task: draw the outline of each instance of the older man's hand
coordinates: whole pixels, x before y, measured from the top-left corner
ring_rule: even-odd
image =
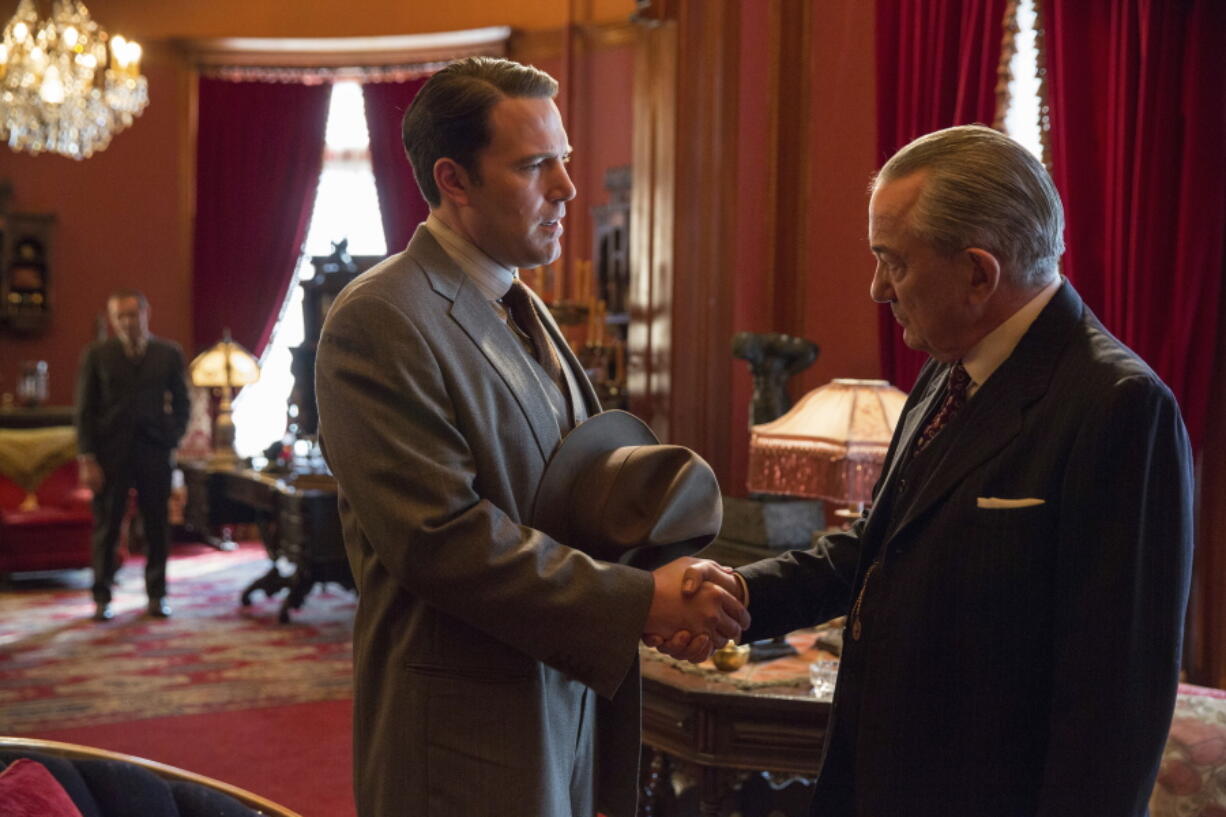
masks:
[[[675,658],[699,663],[729,640],[736,641],[751,622],[742,600],[740,584],[730,570],[712,561],[683,557],[653,571],[655,590],[643,637],[645,643]]]

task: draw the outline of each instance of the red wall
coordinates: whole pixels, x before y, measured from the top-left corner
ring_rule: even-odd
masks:
[[[737,211],[745,216],[739,222],[734,262],[735,266],[736,296],[733,303],[733,330],[759,332],[782,331],[774,321],[772,292],[762,283],[772,278],[766,268],[771,256],[769,223],[761,214],[769,212],[772,189],[767,183],[767,157],[770,151],[770,129],[761,125],[771,117],[769,94],[753,91],[767,87],[770,81],[767,61],[759,56],[768,52],[770,35],[765,1],[755,0],[741,5],[740,99],[738,113]],[[732,368],[729,441],[731,478],[722,488],[726,494],[744,495],[748,461],[749,405],[752,393],[752,383],[747,362],[731,357],[729,338],[729,364]]]
[[[792,382],[793,399],[837,377],[875,378],[881,376],[877,348],[877,312],[867,293],[874,265],[866,243],[868,179],[876,167],[873,153],[876,137],[873,31],[873,4],[850,0],[829,0],[818,15],[812,13],[810,99],[794,103],[807,105],[810,135],[804,219],[811,269],[792,296],[803,303],[801,327],[788,327],[774,310],[780,295],[769,291],[772,230],[765,217],[772,193],[768,166],[770,105],[787,103],[762,92],[770,83],[766,58],[769,46],[768,0],[744,0],[741,6],[741,36],[737,184],[739,222],[735,256],[737,288],[733,315],[734,331],[789,332],[815,341],[822,350],[815,364]],[[744,495],[747,469],[749,400],[753,389],[747,364],[728,355],[731,368],[730,476],[722,487],[727,494]],[[777,184],[783,184],[797,168],[779,167]]]
[[[814,366],[799,378],[800,395],[837,377],[875,378],[881,376],[877,344],[877,309],[868,292],[875,264],[866,240],[869,179],[876,169],[875,58],[873,44],[874,4],[855,0],[824,3],[820,14],[814,14],[811,34],[814,59],[810,104],[813,115],[807,217],[812,270],[804,294],[805,335],[819,343],[823,351]]]
[[[107,149],[81,162],[49,154],[31,156],[0,147],[0,177],[13,185],[12,211],[55,214],[50,273],[52,320],[48,331],[27,338],[0,330],[0,392],[13,392],[20,360],[46,359],[50,374],[50,403],[71,404],[76,369],[83,346],[94,337],[95,317],[104,312],[107,293],[120,286],[143,289],[152,304],[151,331],[187,345],[191,335],[189,303],[190,264],[188,184],[183,147],[187,143],[186,73],[172,57],[153,55],[144,61],[151,103],[129,129],[117,135]]]

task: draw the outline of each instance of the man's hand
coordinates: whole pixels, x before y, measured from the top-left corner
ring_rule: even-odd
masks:
[[[739,599],[739,585],[735,577],[715,562],[683,557],[653,571],[654,593],[645,628],[644,642],[674,657],[696,663],[705,659],[728,640],[737,640],[750,622],[749,614]],[[705,580],[714,573],[719,573],[722,578]]]
[[[79,480],[81,484],[87,487],[93,492],[97,493],[102,488],[104,481],[104,475],[101,467],[97,461],[92,457],[82,457],[78,461]]]
[[[743,588],[732,568],[707,559],[692,559],[684,572],[682,580],[682,593],[687,596],[692,595],[702,583],[709,582],[717,584],[743,603],[745,601]]]

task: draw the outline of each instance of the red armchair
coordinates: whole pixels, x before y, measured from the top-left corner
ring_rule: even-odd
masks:
[[[90,546],[92,519],[89,490],[79,485],[75,453],[75,440],[70,429],[64,429],[65,447],[53,452],[48,451],[46,433],[53,429],[38,429],[42,434],[37,452],[41,467],[35,472],[47,474],[31,489],[28,478],[32,472],[29,459],[22,463],[26,468],[18,468],[11,437],[25,432],[3,429],[5,456],[0,458],[0,464],[8,463],[9,467],[0,469],[0,574],[30,571],[89,567],[91,563]],[[24,478],[25,486],[16,480]]]

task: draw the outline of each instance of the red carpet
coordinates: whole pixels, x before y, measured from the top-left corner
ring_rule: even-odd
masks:
[[[59,740],[122,752],[176,766],[242,787],[310,817],[353,817],[351,757],[351,632],[356,596],[334,586],[316,587],[287,625],[276,623],[280,597],[269,599],[258,593],[249,607],[239,605],[239,592],[270,567],[262,546],[251,542],[228,554],[198,546],[175,546],[167,569],[174,615],[165,621],[144,616],[143,562],[130,558],[121,571],[115,596],[116,620],[101,624],[90,621],[89,570],[18,576],[0,592],[0,734]]]
[[[351,704],[347,699],[258,709],[147,719],[134,722],[39,732],[36,737],[78,743],[131,754],[184,768],[242,787],[295,810],[307,817],[355,817],[351,786]]]

